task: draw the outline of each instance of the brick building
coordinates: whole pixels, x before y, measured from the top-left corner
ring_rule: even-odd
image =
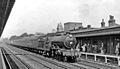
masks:
[[[115,21],[114,16],[112,16],[110,15],[108,22],[108,26],[105,26],[105,23],[103,19],[102,20],[101,24],[101,28],[86,29],[70,31],[70,32],[73,36],[77,38],[78,44],[79,42],[80,47],[84,45],[85,43],[88,44],[88,48],[87,52],[96,53],[100,53],[100,49],[102,44],[103,44],[104,50],[104,54],[109,54],[114,55],[115,53],[117,43],[118,44],[120,44],[120,25],[116,24]],[[97,46],[96,49],[96,50],[91,49],[94,47],[92,46]]]
[[[66,22],[68,23],[64,23],[64,30],[65,32],[75,29],[82,27],[83,27],[82,24],[83,23],[77,22]]]

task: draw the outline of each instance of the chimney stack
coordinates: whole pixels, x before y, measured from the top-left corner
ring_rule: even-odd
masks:
[[[91,29],[91,25],[87,25],[88,30],[90,27]]]
[[[103,18],[102,20],[101,25],[101,27],[105,27],[105,23]]]
[[[109,16],[110,18],[109,22],[108,20],[109,26],[113,26],[116,25],[115,21],[114,16],[111,15]]]

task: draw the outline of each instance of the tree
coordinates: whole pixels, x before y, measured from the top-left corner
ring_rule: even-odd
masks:
[[[11,40],[17,39],[15,38],[18,36],[14,35],[10,37],[10,41]]]
[[[20,37],[27,37],[29,35],[26,33],[22,33],[24,34],[20,35]]]
[[[35,35],[45,35],[43,33],[37,32],[36,31]]]
[[[27,36],[34,36],[34,34],[30,34]]]

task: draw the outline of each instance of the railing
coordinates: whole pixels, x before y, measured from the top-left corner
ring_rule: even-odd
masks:
[[[110,55],[96,54],[92,53],[80,52],[79,53],[79,58],[85,59],[88,60],[96,61],[104,63],[116,65],[120,66],[120,56]]]

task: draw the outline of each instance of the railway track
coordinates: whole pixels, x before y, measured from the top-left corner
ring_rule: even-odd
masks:
[[[46,69],[56,69],[56,68],[53,68],[47,65],[49,63],[49,64],[53,64],[51,66],[56,66],[57,67],[57,69],[72,69],[73,68],[67,67],[68,66],[62,65],[62,64],[58,64],[59,63],[53,62],[53,61],[49,61],[50,60],[44,59],[44,58],[40,58],[40,57],[34,55],[24,55],[26,58],[29,58],[30,60],[37,62],[39,64],[43,65],[44,67],[46,67]],[[13,53],[9,50],[9,52]],[[44,63],[47,63],[47,64],[44,64]],[[41,60],[39,61],[39,60]],[[8,49],[7,49],[8,50]],[[39,59],[39,60],[38,60]],[[41,62],[40,62],[41,61]]]
[[[80,69],[117,69],[112,67],[99,64],[87,62],[79,61],[81,62],[74,63],[70,63],[71,66],[72,64],[72,66],[77,68]],[[43,60],[51,64],[55,65],[60,68],[63,69],[74,69],[76,68],[69,67],[65,65],[61,64],[58,64],[58,63],[51,60],[46,59],[42,57],[40,57],[36,55],[31,54],[31,55],[28,56],[27,54],[26,57],[27,57],[34,61],[48,68],[49,69],[53,69],[51,68],[49,68],[49,66],[47,67],[47,66],[42,63],[38,62],[39,61],[32,58],[29,57],[31,56],[40,60]],[[18,47],[17,49],[19,49]]]
[[[77,67],[81,66],[81,68],[79,69],[99,69],[99,68],[91,66],[78,64],[79,63],[69,63],[72,65]],[[82,66],[83,66],[83,67],[82,68]]]
[[[82,62],[79,62],[75,63],[71,63],[69,64],[75,67],[78,67],[80,69],[116,69],[112,67],[99,64],[92,63],[88,62],[90,63]],[[40,59],[45,60],[46,62],[46,59],[41,58],[37,56],[33,55],[34,56]],[[48,62],[52,63],[56,65],[56,63],[51,61],[48,61],[47,59],[47,62]],[[64,68],[65,66],[66,65],[62,65]],[[69,69],[68,68],[65,68],[65,69]],[[70,69],[71,69],[73,68],[69,68]],[[61,65],[60,65],[60,66],[61,66]]]
[[[71,68],[64,65],[59,64],[55,62],[52,62],[48,60],[46,60],[42,58],[34,56],[34,58],[37,58],[43,61],[44,63],[44,61],[54,65],[62,69],[71,69]],[[38,63],[39,63],[48,67],[47,65],[44,64],[39,62],[39,61],[32,58],[29,58],[37,62]],[[54,68],[50,68],[49,66],[49,69],[53,69]],[[33,58],[33,55],[32,56]],[[28,57],[29,57],[29,56],[28,55]]]
[[[6,69],[10,69],[13,68],[9,65],[11,64],[9,63],[7,58],[2,48],[1,47],[1,52],[3,57],[3,61],[5,65],[4,69],[5,68]]]
[[[32,57],[35,56],[34,57],[39,59],[42,60],[43,60],[49,63],[57,66],[63,69],[75,69],[73,67],[69,67],[63,64],[59,64],[56,62],[52,60],[47,60],[50,58],[44,58],[41,56],[42,57],[35,55],[31,55]],[[75,67],[77,67],[77,69],[87,69],[87,68],[76,65],[69,64]],[[39,63],[37,60],[31,59],[33,60]],[[29,57],[29,56],[28,55],[28,57]]]
[[[29,65],[24,62],[18,57],[15,55],[20,55],[19,54],[18,54],[14,55],[10,50],[8,49],[6,49],[10,52],[8,53],[12,53],[10,54],[13,55],[23,64],[26,68],[21,67],[23,68],[20,69],[35,69],[33,68]],[[29,57],[29,59],[30,59],[40,64],[46,68],[44,69],[52,69],[46,65],[44,65],[44,64],[37,61]],[[28,54],[23,54],[25,56],[26,55]],[[18,64],[19,67],[21,64]],[[21,53],[20,56],[21,55],[22,55]],[[13,57],[13,59],[14,59],[14,58]]]
[[[58,63],[58,60],[57,63],[55,59],[55,61],[48,59],[50,58],[45,58],[42,56],[34,54],[30,54],[32,55],[25,55],[27,57],[34,61],[35,61],[43,65],[44,64],[37,61],[39,60],[42,60],[43,62],[43,60],[51,64],[55,65],[60,68],[63,69],[74,69],[74,67],[78,69],[85,69],[87,68],[75,65],[74,66],[70,64],[68,64],[72,66],[66,66],[68,65]],[[33,58],[31,58],[29,57],[32,56]],[[28,52],[26,51],[24,50],[24,52]],[[35,59],[32,59],[35,58],[37,58]],[[14,46],[13,48],[15,48]],[[17,49],[19,49],[18,47]],[[21,48],[20,50],[22,50]],[[17,52],[18,52],[18,51],[17,50]],[[39,59],[37,60],[36,59]]]
[[[56,62],[46,59],[43,58],[38,56],[32,55],[33,56],[37,58],[48,62],[59,67],[63,69],[72,69],[72,68],[62,64],[59,64]]]
[[[6,67],[6,69],[33,69],[30,67],[18,58],[14,55],[12,54],[8,54],[3,47],[2,49],[1,47],[1,50],[3,57]]]

